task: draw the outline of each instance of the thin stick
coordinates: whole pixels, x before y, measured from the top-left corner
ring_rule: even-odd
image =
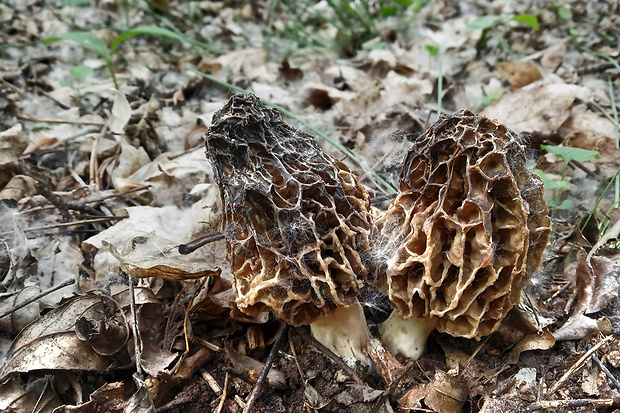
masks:
[[[602,362],[596,355],[597,354],[592,354],[592,358],[599,367],[606,375],[611,381],[613,385],[616,389],[620,389],[620,382],[613,374]]]
[[[407,364],[403,370],[394,379],[384,391],[382,395],[377,400],[371,409],[370,413],[377,413],[381,407],[400,382],[402,378],[407,373],[414,363],[418,362],[415,360],[410,360]]]
[[[299,334],[307,341],[312,341],[315,346],[326,355],[330,358],[343,370],[358,384],[362,384],[362,380],[353,369],[346,364],[342,359],[331,350],[318,341],[313,337],[302,330],[297,330],[298,334]]]
[[[143,377],[143,373],[141,365],[141,357],[143,346],[138,326],[138,322],[136,306],[135,301],[134,288],[133,284],[134,280],[132,276],[128,275],[129,279],[130,305],[131,313],[134,321],[132,327],[134,338],[135,359],[137,375],[141,378]]]
[[[84,224],[98,223],[117,220],[122,220],[128,217],[109,216],[111,217],[105,217],[89,219],[75,221],[44,226],[36,227],[24,228],[23,231],[26,232],[32,232],[36,231],[67,227],[76,226]],[[0,237],[1,236],[13,233],[13,231],[9,231],[0,233]]]
[[[68,124],[81,125],[100,126],[104,126],[104,123],[98,122],[92,122],[74,121],[64,120],[42,119],[33,117],[28,115],[22,114],[17,114],[16,118],[22,120],[45,123],[56,124]]]
[[[197,249],[209,243],[215,242],[225,238],[224,234],[220,232],[215,232],[192,240],[186,244],[179,245],[178,250],[180,254],[185,255],[189,254],[193,252]]]
[[[586,361],[602,346],[614,338],[610,335],[605,338],[598,343],[589,350],[561,377],[543,397],[544,399],[550,396],[558,390],[564,383],[568,378],[583,366]]]
[[[284,325],[268,356],[264,366],[259,377],[256,382],[248,399],[247,399],[245,408],[243,409],[243,413],[248,413],[252,411],[253,405],[257,398],[262,388],[264,382],[275,360],[275,357],[284,340],[284,338],[287,334],[288,328],[288,324],[284,324]]]
[[[524,411],[526,413],[530,413],[541,409],[545,409],[565,407],[574,408],[578,407],[597,406],[614,406],[614,399],[576,399],[572,400],[562,400],[542,401],[536,402],[528,406]]]
[[[36,301],[41,298],[67,286],[74,284],[77,281],[74,279],[70,279],[39,294],[24,301],[16,306],[5,312],[0,315],[0,319]]]
[[[229,380],[229,373],[230,372],[226,371],[225,379],[223,389],[223,391],[221,396],[220,401],[214,413],[219,413],[222,411],[227,395],[227,391]]]
[[[294,346],[292,339],[292,333],[289,329],[288,335],[288,339],[290,348],[296,365],[298,369],[299,374],[303,384],[304,384],[305,387],[305,380],[304,375],[299,363]]]

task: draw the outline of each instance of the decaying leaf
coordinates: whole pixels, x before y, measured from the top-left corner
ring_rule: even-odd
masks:
[[[566,278],[573,281],[575,285],[575,290],[574,294],[575,304],[571,315],[562,326],[553,333],[557,341],[579,339],[600,329],[605,320],[601,319],[597,320],[585,315],[594,313],[602,310],[617,297],[620,290],[620,283],[619,279],[620,267],[608,258],[599,256],[592,257],[591,261],[592,267],[588,267],[586,251],[579,250],[577,254],[577,260],[566,268],[565,273]]]
[[[127,99],[123,93],[117,90],[114,91],[115,99],[110,116],[109,123],[109,127],[112,133],[118,134],[122,134],[126,126],[130,119],[132,111],[131,107],[128,102]]]
[[[39,317],[39,306],[36,302],[28,305],[0,319],[0,331],[10,332],[16,334],[24,328],[28,324]],[[0,294],[0,314],[8,310],[32,297],[40,293],[39,286],[32,285],[15,292]]]
[[[108,355],[120,352],[124,348],[129,336],[129,330],[123,315],[118,309],[115,302],[104,296],[89,294],[73,298],[49,312],[23,329],[13,342],[7,355],[7,359],[0,373],[1,378],[11,373],[45,369],[98,370],[103,371],[108,369],[113,360]]]
[[[564,84],[551,84],[547,85],[533,84],[510,93],[506,93],[495,103],[483,110],[482,114],[489,117],[494,118],[508,125],[517,133],[530,132],[551,133],[557,131],[570,116],[573,103],[579,90],[579,86]]]
[[[496,65],[497,69],[503,78],[509,82],[514,88],[520,88],[532,83],[542,78],[542,75],[540,71],[535,65],[528,61],[524,61],[520,62],[501,62]]]
[[[10,170],[16,163],[18,158],[26,148],[28,145],[28,139],[26,135],[22,130],[21,124],[16,124],[10,129],[0,132],[0,188],[4,186],[11,178]]]
[[[534,350],[547,350],[553,347],[556,340],[551,332],[550,332],[545,328],[542,334],[529,334],[519,341],[513,348],[506,358],[504,363],[513,364],[517,363],[522,352]]]
[[[200,262],[193,262],[189,256],[178,253],[178,244],[171,245],[170,241],[155,237],[148,238],[144,237],[135,237],[129,246],[120,253],[115,246],[105,241],[101,243],[108,248],[110,252],[120,263],[121,269],[130,275],[137,278],[156,277],[179,281],[190,279],[201,278],[207,276],[219,276],[221,272],[219,269],[212,270],[203,268]],[[166,241],[166,246],[159,246],[157,241]]]
[[[425,404],[429,406],[434,411],[438,413],[451,413],[460,411],[468,395],[467,389],[458,376],[453,376],[441,370],[437,370],[433,379],[427,386],[427,393],[424,399]]]
[[[13,377],[0,384],[0,411],[9,413],[18,412],[50,412],[55,408],[61,405],[60,399],[54,390],[49,378],[45,376],[25,386],[18,377]]]

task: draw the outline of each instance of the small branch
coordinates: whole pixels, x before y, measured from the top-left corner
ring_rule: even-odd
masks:
[[[222,411],[227,395],[227,391],[229,380],[229,373],[227,370],[225,377],[225,378],[222,395],[221,396],[220,401],[214,413],[219,413]]]
[[[397,377],[396,376],[389,385],[384,391],[382,395],[377,400],[371,409],[370,413],[377,413],[381,407],[385,402],[389,396],[396,388],[400,382],[402,378],[408,372],[412,366],[416,361],[411,359]]]
[[[304,340],[313,342],[314,346],[316,347],[335,362],[338,366],[348,374],[357,384],[362,384],[362,380],[353,369],[346,364],[342,359],[331,350],[318,341],[313,337],[302,330],[298,329],[297,333],[304,338]]]
[[[246,402],[246,406],[243,410],[243,413],[248,413],[252,411],[253,405],[257,398],[260,392],[270,370],[275,360],[275,357],[284,340],[284,337],[287,336],[288,326],[289,325],[285,324],[281,331],[278,337],[271,350],[263,368],[259,377],[256,382],[250,395]]]
[[[541,401],[533,403],[524,410],[525,413],[530,413],[538,410],[545,409],[567,407],[572,408],[592,406],[596,407],[601,406],[618,406],[614,399],[576,399],[572,400],[563,400]]]
[[[74,221],[70,222],[61,223],[44,226],[36,227],[32,227],[23,229],[24,232],[31,232],[58,228],[69,227],[87,224],[98,223],[110,221],[121,220],[128,217],[120,217],[112,216],[110,217],[105,217]],[[14,231],[0,232],[0,236],[10,234]]]
[[[100,126],[104,126],[104,123],[98,122],[92,122],[74,121],[64,120],[42,119],[33,117],[28,115],[22,114],[17,114],[17,118],[21,120],[53,124],[70,124],[79,125]]]
[[[224,239],[224,234],[219,232],[215,232],[192,240],[186,244],[179,245],[178,250],[180,254],[185,255],[189,254],[193,252],[197,249],[209,243],[215,242]]]
[[[558,390],[570,376],[580,369],[589,358],[602,346],[614,338],[610,335],[605,338],[598,343],[589,350],[561,377],[543,397],[545,399],[550,396]]]
[[[77,281],[74,279],[70,279],[39,294],[24,301],[16,306],[5,312],[0,315],[0,319],[36,301],[41,298],[67,286],[74,284]]]
[[[612,383],[613,387],[617,388],[615,389],[620,389],[620,382],[613,374],[602,362],[596,355],[597,354],[593,354],[592,359],[606,375]]]

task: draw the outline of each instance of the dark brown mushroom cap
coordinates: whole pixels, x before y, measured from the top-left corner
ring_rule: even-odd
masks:
[[[369,236],[373,227],[368,194],[345,164],[325,154],[311,136],[286,124],[277,110],[264,106],[256,96],[235,95],[213,118],[213,123],[206,134],[207,155],[213,167],[216,181],[220,189],[225,212],[224,224],[229,258],[234,276],[238,307],[249,316],[271,310],[277,318],[294,325],[311,323],[322,314],[330,314],[337,306],[350,304],[364,284],[367,273],[361,254],[369,249]]]
[[[376,250],[384,265],[380,268],[377,285],[389,295],[392,302],[403,318],[416,316],[436,319],[438,330],[452,335],[478,339],[495,331],[506,314],[519,301],[521,292],[532,273],[540,264],[543,251],[547,244],[551,226],[541,180],[527,170],[524,148],[518,136],[498,121],[465,111],[443,118],[416,140],[405,160],[399,184],[399,193],[377,225],[381,228]]]

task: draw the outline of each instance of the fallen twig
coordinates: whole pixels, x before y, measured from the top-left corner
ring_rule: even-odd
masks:
[[[276,356],[283,342],[288,330],[288,325],[284,323],[284,325],[268,356],[260,375],[257,380],[255,384],[243,410],[243,413],[248,413],[252,411],[253,405],[259,394],[262,388],[264,382],[275,360],[275,356]]]
[[[76,121],[64,120],[44,119],[36,118],[28,115],[22,114],[17,114],[17,118],[21,120],[31,121],[36,122],[54,124],[68,124],[81,125],[100,126],[104,126],[104,123],[100,122],[92,122]]]
[[[370,412],[371,413],[377,413],[381,407],[400,382],[402,378],[409,370],[416,361],[412,360],[407,363],[398,376],[394,378],[394,379],[384,391],[382,395],[378,398]]]
[[[543,397],[545,399],[550,396],[558,390],[570,376],[580,369],[589,358],[602,346],[614,338],[611,335],[606,337],[594,346],[589,350],[561,377]]]
[[[353,369],[346,364],[342,359],[331,350],[302,330],[298,329],[297,332],[307,341],[312,341],[316,347],[335,362],[343,370],[358,384],[362,384],[362,380]]]
[[[563,400],[541,401],[533,403],[526,408],[524,412],[527,413],[533,412],[537,410],[554,408],[567,407],[571,408],[591,406],[597,407],[598,406],[616,406],[619,404],[614,403],[614,399],[575,399],[573,400]]]
[[[215,413],[219,413],[222,411],[227,395],[227,391],[229,379],[229,373],[227,370],[225,377],[222,394],[220,398],[220,402],[219,402],[217,407],[214,412]]]
[[[15,306],[9,310],[1,314],[0,315],[0,319],[36,301],[41,298],[67,286],[74,284],[77,281],[74,279],[70,279],[43,292],[35,296],[30,298]]]
[[[620,389],[620,382],[613,374],[602,362],[596,355],[597,354],[593,354],[592,359],[606,375],[612,383],[613,387],[617,388],[615,389]]]

